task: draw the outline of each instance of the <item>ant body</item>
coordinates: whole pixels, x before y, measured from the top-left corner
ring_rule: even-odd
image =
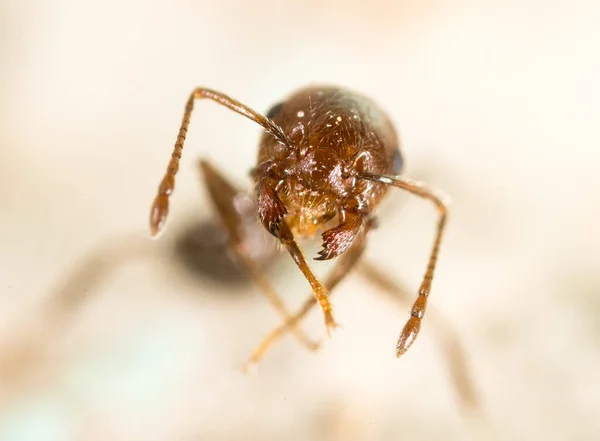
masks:
[[[442,197],[421,183],[400,176],[403,166],[397,134],[385,113],[369,98],[343,88],[314,86],[299,90],[282,102],[275,105],[264,116],[225,94],[205,88],[196,88],[189,97],[172,156],[151,209],[150,228],[152,236],[156,237],[164,227],[168,214],[169,204],[195,100],[205,98],[210,99],[254,121],[266,130],[260,141],[257,165],[251,172],[255,185],[255,203],[258,218],[266,230],[285,247],[311,286],[313,294],[295,316],[290,315],[254,260],[245,240],[243,218],[237,206],[242,194],[208,162],[201,160],[200,165],[209,195],[228,233],[231,247],[245,268],[286,322],[276,329],[255,349],[250,361],[257,362],[272,343],[290,328],[308,347],[317,347],[295,326],[317,302],[322,309],[328,333],[336,326],[328,294],[354,267],[365,248],[367,234],[374,227],[376,209],[390,186],[397,187],[434,202],[439,214],[438,225],[427,268],[409,319],[401,332],[396,348],[398,358],[407,351],[419,333],[427,302],[447,214],[447,206]],[[322,237],[324,246],[315,260],[327,260],[340,256],[324,284],[312,273],[296,239],[312,237],[319,233]]]

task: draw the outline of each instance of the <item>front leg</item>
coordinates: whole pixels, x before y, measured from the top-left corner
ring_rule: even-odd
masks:
[[[325,280],[324,285],[326,290],[333,292],[334,288],[350,273],[361,257],[365,249],[367,234],[373,225],[373,221],[371,220],[366,223],[365,227],[359,234],[356,239],[346,253],[342,254]],[[291,319],[275,329],[257,346],[244,366],[244,370],[253,365],[257,364],[271,346],[289,330],[294,328],[310,311],[317,303],[317,299],[313,294],[305,302],[302,307]]]
[[[290,320],[290,315],[286,309],[284,304],[271,284],[267,279],[260,268],[253,259],[245,244],[244,222],[235,204],[236,199],[246,198],[245,194],[237,189],[215,168],[206,161],[201,160],[199,164],[207,191],[219,218],[228,233],[230,247],[263,294],[286,322]],[[318,348],[318,344],[308,339],[298,328],[294,328],[294,333],[299,340],[310,349],[314,350]]]
[[[263,225],[273,236],[277,237],[286,248],[294,261],[309,283],[313,291],[315,298],[318,302],[323,312],[326,326],[328,333],[331,334],[332,329],[337,326],[333,316],[333,309],[328,297],[328,291],[314,274],[308,265],[305,257],[298,245],[289,226],[284,218],[287,211],[285,206],[277,194],[275,187],[275,179],[271,178],[266,172],[258,180],[256,191],[259,217]],[[347,243],[348,247],[352,241]]]

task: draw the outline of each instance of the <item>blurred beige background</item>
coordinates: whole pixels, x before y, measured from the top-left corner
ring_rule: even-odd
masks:
[[[600,6],[597,1],[426,1],[318,2],[154,1],[3,1],[0,5],[0,359],[0,438],[4,441],[135,440],[457,440],[468,439],[595,440],[600,432],[600,331],[599,220]],[[212,216],[197,178],[195,159],[206,156],[244,186],[256,153],[257,127],[210,102],[199,104],[193,119],[166,234],[158,242],[147,239],[148,209],[171,152],[187,94],[198,84],[221,90],[261,111],[295,89],[313,81],[346,85],[373,96],[390,114],[401,132],[408,174],[423,178],[453,196],[451,217],[434,284],[432,302],[456,328],[465,347],[481,403],[475,418],[462,412],[429,320],[414,348],[400,361],[394,357],[395,339],[408,314],[356,277],[348,278],[333,300],[343,328],[314,355],[287,338],[270,352],[254,374],[243,376],[238,367],[278,319],[252,286],[231,288],[190,274],[177,264],[171,246],[184,225]],[[397,194],[389,202],[403,207],[381,218],[381,227],[373,236],[367,255],[416,290],[425,266],[436,219],[428,203]],[[288,279],[277,281],[292,306],[300,304],[308,292],[300,274],[290,270]],[[50,298],[65,292],[88,298],[74,313],[49,313]],[[304,328],[315,338],[325,337],[321,317],[314,313]]]

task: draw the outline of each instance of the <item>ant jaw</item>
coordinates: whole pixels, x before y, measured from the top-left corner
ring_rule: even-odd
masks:
[[[262,224],[269,233],[276,237],[279,237],[280,224],[287,213],[287,209],[284,204],[278,196],[272,185],[265,179],[261,179],[258,185],[257,196],[258,214]]]
[[[150,234],[152,238],[157,238],[162,232],[166,223],[167,217],[168,217],[169,207],[168,195],[164,194],[158,194],[155,199],[152,206],[150,214]]]
[[[344,222],[326,231],[322,234],[323,244],[322,250],[318,252],[319,256],[314,258],[314,260],[321,261],[333,259],[346,251],[352,244],[354,239],[358,233],[362,224],[362,218],[358,217],[353,217],[351,220]]]

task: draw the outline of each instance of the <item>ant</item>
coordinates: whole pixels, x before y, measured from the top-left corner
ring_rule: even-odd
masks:
[[[259,124],[265,131],[260,140],[257,163],[250,173],[254,181],[256,214],[263,227],[285,247],[312,288],[313,293],[296,315],[291,316],[253,258],[244,238],[244,220],[237,206],[244,193],[239,191],[209,162],[201,160],[199,164],[209,196],[229,236],[231,249],[267,298],[286,321],[272,332],[254,351],[249,362],[256,363],[275,340],[290,329],[309,348],[315,349],[317,345],[307,339],[296,326],[317,302],[322,309],[328,334],[337,326],[328,295],[357,263],[365,248],[368,234],[375,226],[375,212],[391,185],[433,202],[438,212],[438,224],[426,271],[408,320],[400,334],[396,347],[397,358],[405,354],[417,337],[424,317],[447,215],[447,204],[443,197],[422,183],[402,176],[403,158],[399,148],[399,140],[391,121],[377,104],[362,94],[343,88],[324,86],[311,86],[299,90],[275,105],[264,115],[223,93],[205,88],[196,88],[189,97],[173,152],[150,212],[150,229],[152,237],[157,237],[164,227],[169,213],[169,198],[174,191],[175,182],[195,100],[209,99]],[[316,260],[322,261],[339,257],[325,283],[321,283],[311,270],[297,242],[297,238],[310,238],[319,233],[324,242]]]

